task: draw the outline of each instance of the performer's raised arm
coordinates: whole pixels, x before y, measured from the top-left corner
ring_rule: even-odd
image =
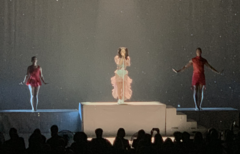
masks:
[[[190,60],[188,64],[187,64],[182,68],[179,70],[171,69],[176,73],[178,73],[184,71],[184,70],[192,65],[192,60]]]
[[[208,63],[208,60],[207,62],[206,60],[205,65],[209,68],[214,72],[218,74],[220,74],[222,73],[218,71]]]
[[[126,66],[130,66],[131,64],[131,60],[129,56],[128,56],[126,60]]]

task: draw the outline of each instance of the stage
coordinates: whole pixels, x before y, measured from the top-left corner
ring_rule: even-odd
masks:
[[[103,128],[105,136],[116,136],[118,128],[124,128],[126,132],[126,135],[130,136],[137,132],[138,130],[143,129],[148,132],[150,132],[152,128],[159,128],[162,134],[165,134],[165,115],[166,105],[158,102],[129,102],[119,105],[115,102],[84,102],[79,105],[82,111],[83,118],[82,123],[83,121],[83,129],[87,134],[91,136],[95,136],[95,128]]]
[[[152,128],[159,128],[162,136],[172,136],[175,131],[183,132],[184,131],[189,132],[192,136],[197,130],[205,134],[208,128],[213,127],[221,131],[230,128],[232,121],[236,121],[236,124],[239,125],[239,111],[236,109],[228,107],[224,108],[204,108],[200,111],[197,111],[193,108],[177,108],[158,102],[128,102],[119,105],[115,102],[80,102],[77,109],[40,109],[36,112],[32,112],[31,110],[0,110],[0,131],[7,135],[9,130],[9,129],[13,127],[17,128],[18,132],[23,135],[28,136],[37,128],[48,137],[50,137],[50,127],[53,125],[58,125],[59,131],[66,130],[72,132],[83,131],[90,137],[95,137],[95,128],[102,128],[104,132],[103,137],[112,137],[116,136],[118,128],[124,128],[126,132],[126,136],[130,137],[139,130],[143,129],[149,134]]]
[[[50,127],[53,125],[58,125],[60,131],[61,130],[69,130],[73,132],[80,131],[81,126],[80,124],[80,120],[79,113],[77,109],[66,110],[62,109],[40,109],[35,112],[32,112],[32,110],[0,110],[0,131],[4,133],[8,133],[9,129],[13,127],[17,128],[18,132],[21,133],[32,133],[36,128],[40,129],[42,133],[50,133]]]
[[[207,108],[202,108],[202,110],[198,111],[199,110],[195,111],[195,108],[177,108],[177,112],[181,112],[186,114],[188,118],[196,120],[198,124],[203,126],[207,128],[215,128],[220,131],[222,131],[226,129],[230,129],[232,123],[234,120],[239,127],[239,110],[234,108],[228,107],[215,107],[209,108],[209,107]]]

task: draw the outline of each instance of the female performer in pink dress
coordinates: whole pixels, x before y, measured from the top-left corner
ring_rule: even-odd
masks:
[[[37,59],[35,56],[31,58],[32,65],[29,66],[27,70],[27,73],[24,78],[23,82],[19,83],[22,85],[26,82],[26,84],[29,88],[31,97],[30,100],[31,105],[32,107],[32,111],[37,111],[38,99],[38,95],[41,84],[41,79],[45,85],[46,84],[47,84],[44,80],[42,72],[42,68],[38,65],[37,64]]]
[[[127,66],[130,66],[130,58],[128,54],[128,49],[125,47],[120,47],[118,50],[118,55],[116,55],[114,59],[116,64],[117,64],[117,69],[115,72],[115,77],[114,75],[111,79],[111,82],[113,86],[112,94],[115,99],[118,99],[118,104],[120,104],[124,102],[126,100],[131,98],[132,94],[131,86],[132,80],[128,75],[128,71],[126,69]]]

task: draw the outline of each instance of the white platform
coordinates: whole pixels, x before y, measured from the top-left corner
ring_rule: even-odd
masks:
[[[82,102],[79,109],[82,111],[81,117],[82,115],[83,128],[84,132],[89,136],[95,136],[95,128],[102,128],[104,132],[104,136],[115,136],[119,128],[124,128],[127,136],[130,136],[137,132],[138,130],[143,129],[147,132],[151,133],[150,132],[152,128],[159,128],[161,133],[161,134],[165,134],[165,117],[166,105],[159,102],[127,102],[124,104],[119,105],[115,102]]]
[[[166,135],[171,135],[176,131],[181,131],[179,132],[185,131],[191,133],[195,131],[200,131],[198,129],[197,123],[196,121],[191,119],[187,119],[187,115],[181,112],[177,112],[176,108],[175,108],[171,106],[167,106],[166,111]]]

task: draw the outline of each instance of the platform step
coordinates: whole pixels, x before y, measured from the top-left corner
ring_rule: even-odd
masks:
[[[187,119],[187,122],[198,122],[192,119]]]
[[[197,129],[197,121],[196,121],[192,119],[187,119],[187,123],[191,126],[188,128],[193,129]]]
[[[191,129],[188,131],[187,132],[191,134],[192,135],[193,135],[197,132],[201,132],[203,136],[205,136],[207,132],[207,128],[203,127],[205,126],[198,125],[197,128]]]
[[[180,115],[186,115],[186,114],[182,112],[178,112],[175,114]]]
[[[198,124],[197,129],[198,131],[204,133],[202,132],[206,133],[208,129],[206,127],[199,125]]]
[[[170,105],[166,105],[166,108],[176,108]]]
[[[168,105],[166,107],[166,118],[169,119],[169,118],[171,119],[176,116],[174,115],[177,115],[177,111],[175,107]]]

